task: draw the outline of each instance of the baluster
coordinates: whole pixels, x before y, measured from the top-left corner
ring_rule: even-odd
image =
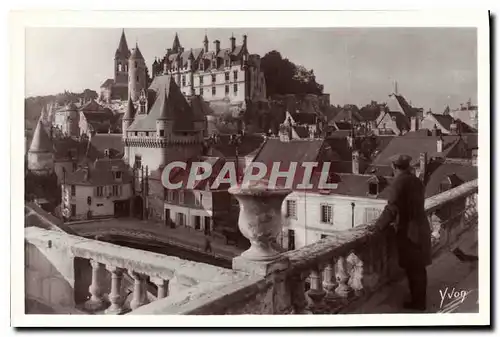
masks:
[[[290,286],[290,293],[291,297],[290,301],[292,305],[292,314],[303,314],[307,305],[307,301],[305,295],[305,281],[306,277],[301,273],[295,274],[289,278]]]
[[[348,285],[349,277],[347,272],[347,268],[346,261],[344,257],[339,257],[337,261],[337,265],[336,278],[338,286],[335,290],[337,295],[343,298],[348,298],[352,293],[352,288]]]
[[[157,294],[157,299],[161,299],[168,296],[169,290],[168,291],[169,280],[166,280],[162,278],[152,277],[150,278],[152,283],[153,282],[156,285],[158,289]]]
[[[337,296],[335,292],[335,288],[336,284],[334,281],[334,277],[335,271],[333,259],[331,262],[327,263],[324,270],[324,274],[323,287],[326,292],[325,300],[328,301],[334,300]]]
[[[322,284],[322,279],[320,270],[319,266],[314,266],[310,274],[310,289],[307,291],[307,295],[310,300],[308,306],[308,311],[313,312],[318,312],[322,303],[324,297],[325,297],[326,293],[323,289]]]
[[[125,310],[123,307],[123,300],[121,294],[121,286],[123,275],[123,270],[124,269],[112,266],[107,266],[107,268],[111,273],[111,290],[109,296],[110,305],[107,309],[105,313],[108,314],[122,314]]]
[[[352,288],[357,296],[362,295],[364,289],[363,284],[363,274],[364,270],[363,265],[363,261],[353,252],[351,252],[345,261],[352,266],[348,283],[348,286]]]
[[[130,270],[129,273],[134,279],[134,284],[133,297],[130,303],[130,308],[133,310],[139,308],[139,307],[148,303],[146,288],[146,275]]]
[[[92,311],[98,311],[104,309],[108,304],[104,298],[103,287],[102,283],[103,277],[104,265],[92,259],[91,258],[90,262],[92,269],[92,277],[91,284],[89,287],[89,291],[91,295],[90,299],[85,303],[85,309]]]

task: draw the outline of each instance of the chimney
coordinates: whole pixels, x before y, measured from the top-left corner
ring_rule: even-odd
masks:
[[[89,181],[90,177],[90,171],[88,167],[88,166],[84,168],[83,167],[84,177],[84,181]]]
[[[443,140],[442,136],[439,136],[438,140],[437,141],[437,152],[440,153],[443,151]]]
[[[355,174],[360,174],[359,169],[359,151],[356,150],[352,152],[352,173]]]
[[[231,51],[234,51],[235,50],[235,46],[236,40],[233,35],[230,39]]]
[[[219,40],[215,40],[214,42],[215,46],[215,50],[216,56],[220,51],[220,42]]]
[[[247,35],[243,35],[243,45],[246,49],[247,45]]]
[[[450,133],[454,135],[458,134],[458,127],[455,121],[451,124],[450,125]]]
[[[409,131],[417,131],[418,129],[418,121],[416,117],[412,117],[410,118],[411,120],[411,130]]]

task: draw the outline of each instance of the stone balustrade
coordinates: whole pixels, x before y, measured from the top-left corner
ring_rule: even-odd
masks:
[[[30,263],[33,256],[42,256],[49,261],[52,269],[62,275],[61,279],[71,283],[76,293],[76,272],[81,266],[75,261],[82,259],[91,265],[91,269],[86,310],[97,312],[104,309],[111,314],[119,314],[132,310],[130,314],[293,314],[348,313],[361,304],[379,288],[398,278],[401,272],[398,266],[393,226],[381,230],[370,224],[355,227],[296,250],[285,252],[278,246],[275,239],[282,229],[281,204],[290,190],[268,191],[265,183],[257,186],[238,186],[229,191],[239,200],[241,207],[239,225],[241,232],[251,241],[251,248],[233,260],[233,270],[225,269],[144,251],[132,249],[39,228],[26,228],[27,258],[27,297],[36,293],[36,286],[29,282],[41,280],[39,271],[30,268],[41,263]],[[433,251],[437,256],[443,248],[450,248],[461,234],[477,224],[477,179],[427,199],[425,205],[432,230]],[[127,308],[124,304],[124,288],[122,282],[127,273],[133,281],[132,297]],[[145,288],[147,282],[155,284],[157,295],[152,301]],[[102,285],[103,275],[110,275],[108,288]],[[68,297],[50,295],[52,302]],[[53,284],[54,274],[48,278]],[[78,305],[75,301],[64,305]]]
[[[247,276],[242,273],[206,264],[183,260],[178,258],[120,246],[81,237],[29,226],[25,231],[26,257],[26,295],[27,299],[52,307],[76,307],[87,313],[121,314],[135,310],[153,301],[160,300],[173,293],[182,292],[187,289],[202,285],[207,289],[238,281]]]
[[[252,247],[245,253],[233,260],[233,270],[245,271],[249,277],[233,284],[212,289],[211,293],[199,294],[188,303],[167,299],[155,304],[154,314],[295,314],[348,313],[360,305],[379,288],[402,275],[397,263],[394,228],[390,226],[384,229],[378,229],[372,224],[358,226],[299,249],[278,254],[273,244],[273,238],[281,227],[278,214],[279,202],[287,195],[287,191],[275,191],[271,193],[258,188],[252,192],[239,187],[231,191],[241,203],[240,226],[242,233],[252,242]],[[477,179],[427,199],[425,206],[432,228],[432,238],[434,254],[438,254],[442,248],[452,246],[461,233],[477,224]],[[141,308],[140,314],[149,314],[148,306]]]

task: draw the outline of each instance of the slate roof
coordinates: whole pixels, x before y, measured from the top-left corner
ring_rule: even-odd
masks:
[[[137,44],[136,43],[136,47],[132,49],[132,52],[130,58],[132,60],[144,60],[144,58]]]
[[[122,138],[122,134],[110,134],[105,133],[101,134],[96,134],[91,137],[91,144],[99,153],[99,157],[102,157],[105,149],[113,150],[117,153],[122,154],[124,153],[124,144]]]
[[[295,122],[295,123],[300,124],[315,125],[316,123],[317,116],[316,114],[306,113],[302,113],[290,112],[291,117],[292,117]]]
[[[137,114],[132,124],[127,131],[156,131],[156,120],[161,116],[164,105],[166,110],[166,119],[173,121],[173,131],[190,131],[194,129],[193,120],[194,122],[194,115],[190,105],[188,103],[171,75],[161,75],[154,78],[150,88],[156,92],[156,98],[148,114]]]
[[[222,156],[226,158],[231,158],[236,156],[236,149],[234,145],[230,144],[230,135],[226,134],[219,134],[217,143],[211,145],[207,152],[207,155],[212,156]],[[241,143],[238,148],[239,156],[245,156],[260,148],[263,144],[265,140],[263,136],[256,134],[244,134],[241,138]]]
[[[296,126],[292,126],[293,130],[295,131],[299,138],[308,138],[309,136],[309,128],[306,126],[300,126],[294,125]]]
[[[478,178],[478,170],[477,166],[455,163],[445,163],[441,164],[431,172],[428,178],[426,186],[426,198],[430,197],[439,193],[440,193],[439,188],[441,183],[444,182],[447,177],[450,177],[456,186],[465,182],[471,181]]]
[[[438,114],[431,113],[431,114],[442,127],[448,131],[452,130],[451,129],[451,124],[455,123],[456,124],[458,129],[463,133],[472,133],[477,131],[465,123],[459,120],[455,120],[452,116],[448,115]]]
[[[413,159],[412,163],[418,162],[420,153],[426,152],[429,159],[431,156],[446,157],[449,152],[450,152],[458,141],[458,137],[443,137],[443,153],[437,153],[437,141],[439,137],[428,136],[428,137],[404,137],[395,137],[375,159],[372,165],[379,166],[390,166],[391,162],[390,158],[397,154],[406,154],[412,157]]]
[[[212,190],[211,187],[226,162],[225,158],[213,157],[206,157],[201,161],[207,163],[211,166],[211,173],[209,177],[202,180],[195,181],[192,189],[197,190],[204,190],[208,189]],[[187,188],[187,184],[189,179],[191,168],[192,162],[189,162],[186,167],[186,170],[176,170],[171,172],[170,176],[170,180],[173,184],[181,182],[183,188]],[[230,188],[232,184],[226,183],[221,183],[216,190],[226,190]],[[239,167],[239,176],[243,175],[242,174],[242,169],[243,168]],[[226,174],[225,178],[229,178],[228,174]]]
[[[42,120],[40,119],[35,130],[29,150],[31,152],[53,152],[53,144],[43,125]]]
[[[123,184],[128,184],[133,181],[133,177],[132,173],[126,164],[120,159],[100,159],[88,165],[89,172],[88,179],[85,181],[85,168],[81,168],[73,172],[67,174],[66,179],[66,184],[73,185],[96,186],[118,185]],[[122,173],[122,178],[121,182],[116,181],[113,174],[112,168],[118,168]]]
[[[91,99],[91,100],[80,107],[79,110],[84,111],[82,112],[102,113],[111,113],[111,111],[110,109],[103,106],[98,103],[93,99]]]
[[[130,56],[130,52],[128,47],[125,35],[124,30],[122,30],[122,33],[120,38],[119,45],[115,53],[115,59],[118,58],[128,60]]]
[[[348,196],[359,197],[368,197],[376,199],[387,199],[388,197],[389,186],[393,178],[389,177],[378,176],[372,175],[359,175],[347,173],[338,173],[339,179],[338,185],[336,189],[331,189],[331,194],[336,194]],[[377,195],[371,196],[368,195],[369,187],[369,182],[374,179],[376,179],[380,182],[379,187],[379,192]]]

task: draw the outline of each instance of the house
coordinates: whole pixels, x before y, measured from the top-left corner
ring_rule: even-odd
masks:
[[[379,134],[388,134],[401,135],[411,130],[410,118],[414,117],[420,120],[423,116],[423,109],[412,107],[402,95],[394,93],[389,96],[389,100],[385,106],[381,106],[381,112],[375,123],[375,126],[371,128]]]
[[[430,134],[418,135],[412,134],[408,134],[404,136],[394,137],[384,149],[378,154],[369,167],[367,172],[380,174],[389,176],[392,175],[391,157],[397,154],[407,154],[413,158],[412,165],[418,163],[419,159],[420,153],[426,153],[427,160],[434,158],[461,158],[465,159],[470,158],[469,155],[468,145],[462,137],[456,136],[440,135],[438,129]]]
[[[412,126],[411,131],[415,131],[420,128],[425,128],[431,130],[435,127],[440,130],[442,134],[476,133],[478,131],[467,124],[458,119],[453,118],[452,115],[438,114],[427,112],[424,117],[420,123],[413,128],[414,122],[412,119]],[[419,122],[415,119],[416,124]]]
[[[378,218],[386,205],[389,194],[389,188],[393,177],[376,174],[364,174],[366,175],[340,173],[337,188],[319,193],[295,191],[287,196],[282,206],[282,211],[285,220],[283,230],[278,240],[283,248],[290,250],[296,249],[315,242],[325,237],[362,224],[366,224]],[[434,158],[430,161],[426,162],[427,153],[422,153],[417,156],[418,162],[414,165],[417,176],[423,173],[423,180],[426,198],[433,196],[472,180],[477,179],[478,173],[477,167],[466,161],[450,161],[439,158]],[[451,212],[451,207],[439,211],[437,216],[444,212]],[[475,197],[471,197],[466,202],[476,202]]]
[[[133,177],[129,169],[121,159],[114,159],[106,158],[96,160],[96,161],[74,171],[66,173],[62,183],[62,201],[63,215],[69,220],[86,219],[110,217],[130,216],[130,205],[133,194]]]
[[[477,130],[479,126],[478,121],[478,106],[472,104],[471,99],[465,104],[460,104],[460,107],[449,112],[450,116],[463,122],[470,126],[472,128]]]

